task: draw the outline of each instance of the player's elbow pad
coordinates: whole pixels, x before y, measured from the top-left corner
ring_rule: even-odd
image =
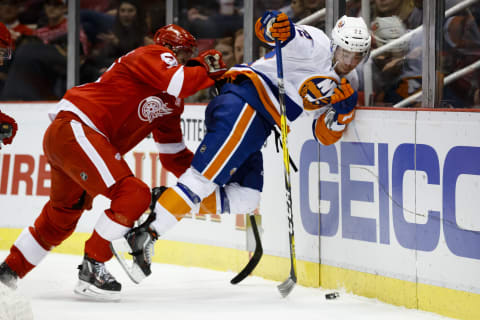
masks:
[[[181,176],[190,166],[193,159],[194,154],[187,148],[186,148],[181,151],[177,153],[173,154],[165,153],[160,153],[159,155],[160,161],[163,167],[167,170],[174,174],[177,178]]]
[[[344,130],[339,131],[335,131],[328,128],[325,122],[325,113],[313,122],[312,129],[315,140],[323,145],[330,145],[336,143],[342,136]]]

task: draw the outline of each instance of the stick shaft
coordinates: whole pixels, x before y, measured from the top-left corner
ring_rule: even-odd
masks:
[[[277,71],[279,95],[279,99],[281,119],[281,132],[283,148],[283,154],[284,170],[286,193],[287,214],[289,234],[290,254],[291,269],[290,270],[290,277],[293,282],[296,282],[296,256],[295,251],[294,228],[293,223],[292,200],[291,192],[290,171],[290,167],[288,147],[288,132],[285,99],[285,94],[281,48],[281,44],[279,40],[275,40],[275,49],[277,65]]]

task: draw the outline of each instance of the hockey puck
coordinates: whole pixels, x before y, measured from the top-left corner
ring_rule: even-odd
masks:
[[[332,300],[337,298],[339,297],[339,293],[337,292],[333,292],[331,293],[325,294],[325,298],[328,300]]]

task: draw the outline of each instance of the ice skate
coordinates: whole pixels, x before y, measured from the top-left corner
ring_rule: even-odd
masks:
[[[116,300],[120,299],[121,284],[109,273],[104,264],[86,256],[86,254],[81,265],[78,266],[79,272],[79,281],[74,290],[75,293],[100,300]]]
[[[17,287],[16,283],[17,283],[18,276],[15,271],[13,271],[4,261],[0,266],[0,282],[1,282],[12,289],[16,289]]]
[[[159,235],[150,227],[150,223],[155,220],[155,215],[154,208],[157,201],[160,196],[167,188],[163,187],[152,188],[152,201],[150,207],[150,213],[146,221],[128,231],[126,235],[122,238],[111,242],[110,246],[112,251],[124,270],[133,282],[138,284],[145,278],[151,274],[151,267],[152,257],[154,253],[154,245]],[[128,261],[130,257],[132,261]]]

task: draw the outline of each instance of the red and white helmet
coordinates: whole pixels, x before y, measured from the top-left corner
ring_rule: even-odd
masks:
[[[7,60],[11,59],[12,54],[12,50],[13,44],[10,32],[6,26],[2,23],[0,21],[0,58],[7,59]]]
[[[167,45],[175,52],[182,50],[189,52],[193,54],[195,53],[197,46],[195,37],[186,30],[179,26],[174,24],[170,24],[160,28],[155,32],[154,39],[155,44],[164,46]]]
[[[362,17],[350,17],[343,15],[336,23],[332,31],[332,51],[333,53],[338,46],[350,52],[357,52],[362,53],[366,56],[370,50],[371,42],[371,36],[366,24]]]

